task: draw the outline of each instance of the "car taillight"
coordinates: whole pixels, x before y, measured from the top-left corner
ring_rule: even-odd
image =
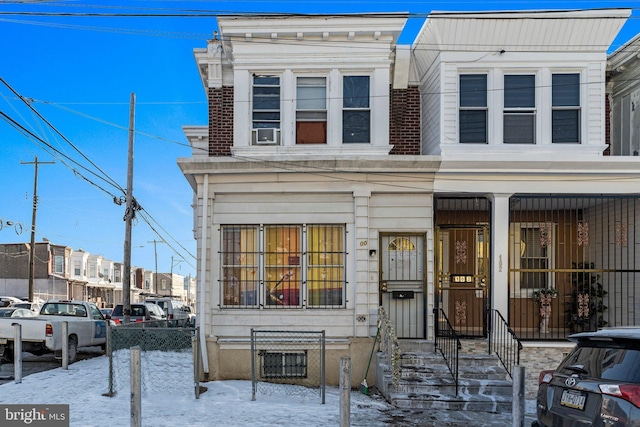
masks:
[[[115,322],[113,323],[120,324],[121,324],[121,320],[119,319],[111,319]]]
[[[547,371],[542,371],[539,375],[538,381],[538,385],[545,383],[550,383],[553,378],[553,375],[554,371],[550,370],[545,370]]]
[[[608,395],[619,397],[630,402],[636,406],[636,407],[640,407],[640,385],[630,384],[615,385],[613,384],[600,384],[599,387],[602,393]]]
[[[46,324],[46,336],[50,337],[53,336],[53,328],[51,324]]]
[[[173,314],[170,314],[169,317],[170,320],[173,320]]]

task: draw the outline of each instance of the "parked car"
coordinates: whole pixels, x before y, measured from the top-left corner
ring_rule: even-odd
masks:
[[[11,307],[14,307],[26,309],[36,313],[39,313],[43,305],[37,302],[31,302],[25,301],[23,302],[19,302],[11,304]]]
[[[38,313],[24,308],[16,307],[4,307],[0,309],[0,317],[34,317],[38,315]]]
[[[131,303],[130,323],[146,322],[150,322],[149,325],[154,326],[164,326],[164,324],[167,319],[166,315],[160,307],[154,304],[144,302],[142,303]],[[111,319],[116,325],[120,325],[124,322],[123,304],[117,304],[114,308],[111,314]]]
[[[640,328],[611,328],[593,332],[585,332],[572,335],[568,338],[578,345],[565,357],[556,370],[540,372],[539,387],[537,395],[537,421],[532,422],[532,427],[553,426],[640,426]]]
[[[185,305],[184,308],[188,316],[187,326],[193,328],[195,328],[196,324],[196,316],[192,309],[190,305]]]
[[[0,307],[7,307],[17,303],[21,303],[26,302],[21,299],[16,297],[8,296],[0,296]]]
[[[185,308],[186,306],[181,302],[168,297],[162,297],[158,298],[148,298],[144,301],[156,304],[162,308],[166,315],[168,322],[168,326],[175,327],[183,327],[187,326],[189,319],[188,313]]]

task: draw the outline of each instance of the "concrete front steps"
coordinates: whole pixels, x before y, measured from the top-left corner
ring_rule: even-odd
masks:
[[[459,376],[457,396],[454,380],[441,354],[433,350],[433,343],[420,342],[418,346],[405,343],[401,344],[399,382],[393,385],[392,366],[386,362],[384,355],[378,352],[378,367],[376,385],[387,401],[399,408],[414,409],[429,409],[484,412],[510,412],[512,407],[512,382],[497,357],[478,353],[465,353],[464,344],[459,356]],[[407,347],[419,348],[413,351]]]

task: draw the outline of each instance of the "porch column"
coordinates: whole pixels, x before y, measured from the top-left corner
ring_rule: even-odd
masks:
[[[509,310],[508,276],[509,232],[509,202],[512,194],[493,194],[489,196],[492,202],[491,222],[491,295],[490,308],[498,310],[506,320],[508,318]]]

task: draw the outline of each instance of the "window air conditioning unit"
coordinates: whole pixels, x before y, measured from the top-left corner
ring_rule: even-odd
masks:
[[[279,144],[280,140],[280,129],[274,128],[258,128],[252,130],[252,143],[255,145],[275,145]]]

